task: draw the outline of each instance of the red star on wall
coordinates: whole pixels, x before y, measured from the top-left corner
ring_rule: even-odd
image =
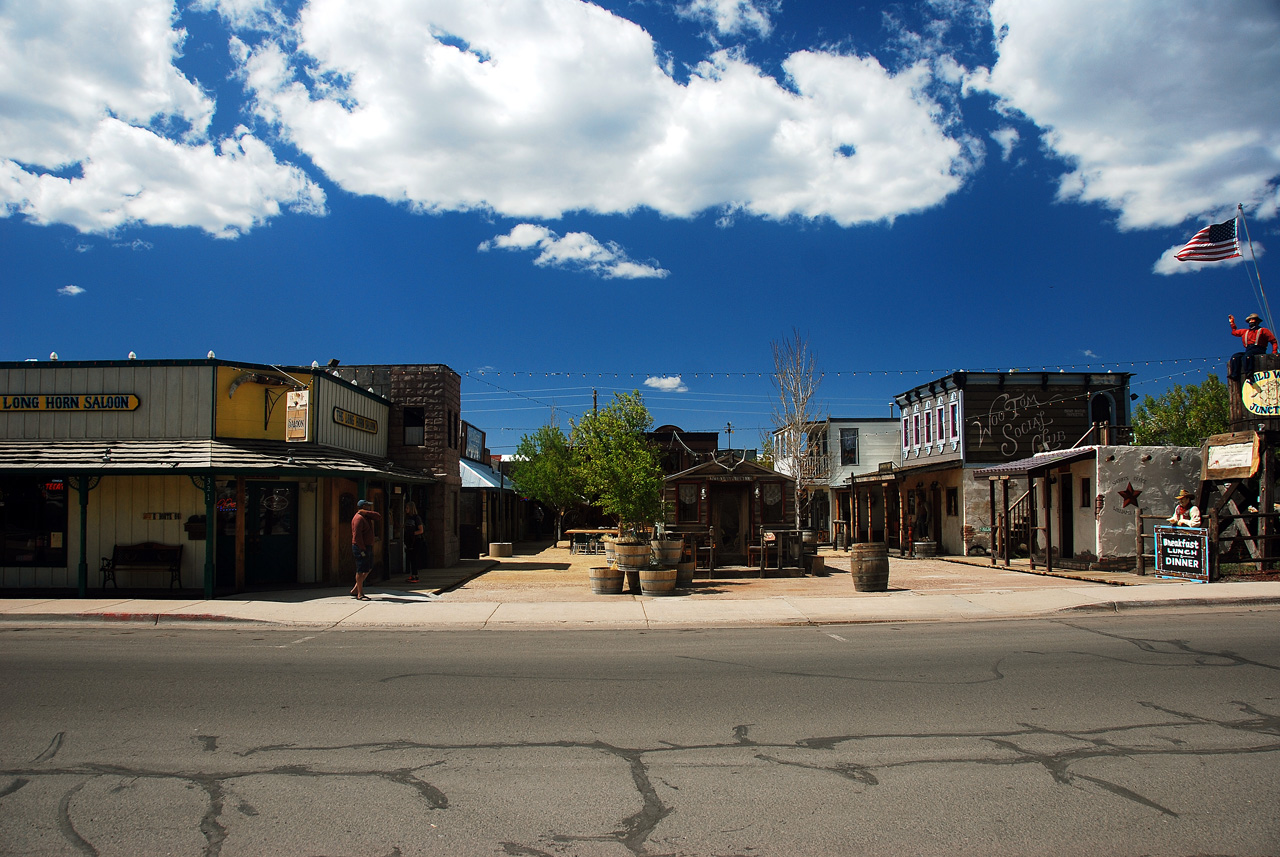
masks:
[[[1137,506],[1138,500],[1138,496],[1142,493],[1140,489],[1134,489],[1131,483],[1127,483],[1126,489],[1119,491],[1118,494],[1123,500],[1122,509],[1131,505]]]

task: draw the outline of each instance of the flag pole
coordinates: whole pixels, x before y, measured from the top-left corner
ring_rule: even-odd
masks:
[[[1245,228],[1246,237],[1254,267],[1254,276],[1264,311],[1267,317],[1268,328],[1275,330],[1268,301],[1261,282],[1260,273],[1248,228],[1247,221],[1243,212],[1242,204],[1238,203],[1237,208],[1237,216]],[[1248,274],[1247,263],[1244,269]]]

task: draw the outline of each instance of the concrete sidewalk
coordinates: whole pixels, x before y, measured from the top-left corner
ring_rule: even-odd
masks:
[[[571,555],[566,548],[518,545],[514,557],[466,561],[453,568],[424,572],[418,585],[399,580],[366,586],[369,602],[354,601],[345,587],[257,593],[213,600],[113,597],[0,599],[0,621],[8,627],[30,627],[72,621],[100,624],[123,622],[185,627],[254,625],[322,629],[512,630],[566,628],[661,629],[1006,619],[1157,608],[1222,606],[1242,608],[1280,604],[1280,581],[1202,584],[1117,573],[1056,571],[1052,577],[992,566],[987,561],[954,559],[890,559],[890,592],[861,593],[854,590],[847,553],[823,553],[828,575],[760,578],[750,569],[699,571],[692,586],[671,597],[592,594],[588,580],[590,567],[603,564],[603,557]]]

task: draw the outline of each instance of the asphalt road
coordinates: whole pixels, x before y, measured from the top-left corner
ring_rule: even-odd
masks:
[[[668,632],[616,631],[505,633],[54,628],[1,631],[0,853],[8,855],[602,855],[1186,855],[1280,855],[1280,609],[1218,610],[1048,620]]]

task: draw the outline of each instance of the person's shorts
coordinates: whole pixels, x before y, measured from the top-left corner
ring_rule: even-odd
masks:
[[[372,565],[373,559],[371,550],[362,549],[353,544],[352,549],[353,556],[355,560],[357,574],[368,574],[372,569]]]

